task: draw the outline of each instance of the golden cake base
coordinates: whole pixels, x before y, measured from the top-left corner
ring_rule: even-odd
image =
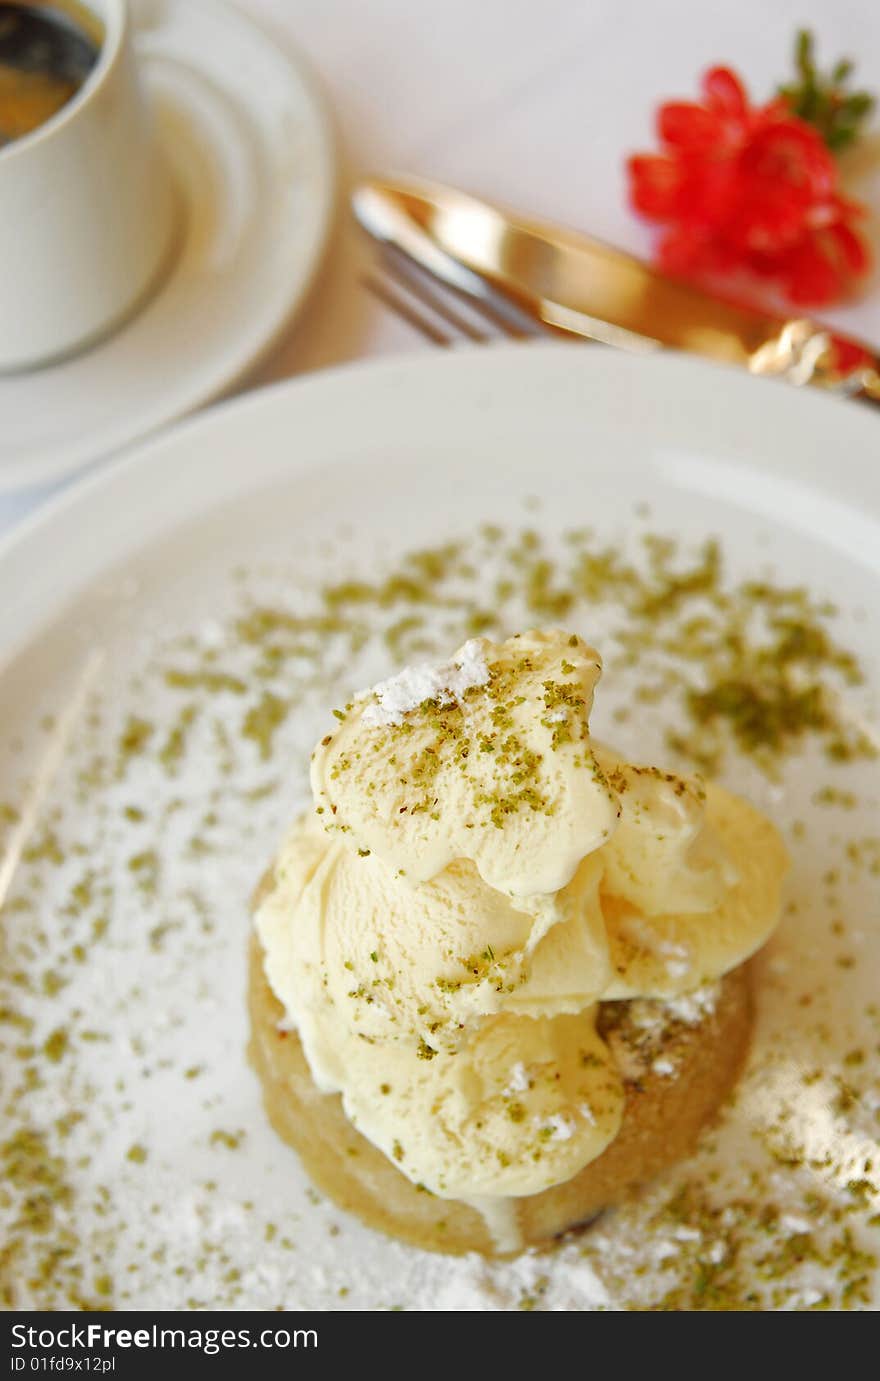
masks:
[[[424,1249],[456,1254],[475,1251],[488,1255],[499,1255],[480,1212],[463,1202],[439,1198],[414,1186],[381,1151],[354,1129],[343,1112],[341,1096],[324,1094],[316,1088],[296,1032],[278,1029],[284,1013],[265,980],[260,943],[253,936],[250,947],[248,1000],[252,1026],[250,1057],[262,1083],[265,1105],[273,1127],[298,1153],[310,1177],[331,1199],[372,1227]],[[632,1188],[687,1155],[735,1083],[748,1047],[752,1018],[748,969],[744,964],[724,977],[716,1009],[695,1026],[674,1025],[667,1033],[661,1053],[676,1065],[675,1077],[657,1074],[647,1065],[636,1081],[627,1080],[625,1110],[621,1131],[605,1151],[568,1182],[514,1202],[522,1246],[538,1244],[592,1218]],[[617,1039],[626,1042],[626,1022],[618,1030]]]

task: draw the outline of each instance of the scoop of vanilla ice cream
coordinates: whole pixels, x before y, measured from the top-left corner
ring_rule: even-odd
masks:
[[[597,748],[597,757],[619,801],[618,827],[602,852],[605,891],[628,902],[644,916],[662,915],[670,911],[702,913],[710,912],[720,904],[728,887],[738,879],[736,869],[716,833],[706,828],[706,787],[698,778],[688,778],[654,767],[627,764],[604,746]]]
[[[608,748],[591,744],[588,720],[600,667],[598,655],[577,637],[552,629],[495,643],[475,638],[445,664],[412,668],[354,699],[312,756],[315,813],[295,826],[278,854],[270,890],[255,914],[269,982],[296,1027],[318,1087],[341,1093],[348,1118],[412,1179],[438,1194],[462,1199],[530,1194],[571,1177],[610,1144],[623,1116],[623,1077],[594,1028],[597,1002],[635,996],[656,998],[686,993],[742,961],[762,943],[776,922],[786,854],[772,825],[744,802],[699,780],[623,762]]]
[[[368,861],[358,889],[349,873],[334,896],[340,870],[345,877],[348,851],[334,842],[313,869],[311,847],[322,842],[309,823],[307,841],[295,830],[279,857],[274,886],[256,915],[270,984],[295,1022],[317,1086],[341,1094],[348,1119],[418,1184],[452,1198],[532,1193],[537,1171],[545,1184],[562,1182],[601,1152],[618,1131],[623,1109],[623,1084],[609,1051],[595,1032],[593,1004],[577,972],[589,977],[589,964],[577,953],[577,970],[570,975],[566,964],[581,935],[577,901],[589,889],[597,910],[598,872],[572,885],[572,914],[546,934],[535,954],[559,934],[558,959],[529,969],[522,959],[532,920],[487,888],[473,871],[451,867],[444,878],[424,885],[429,894],[422,912],[417,904],[422,888],[394,897],[395,876],[384,864]],[[470,944],[482,943],[470,966],[445,957],[446,947],[431,945],[431,917],[455,946],[455,919],[464,916]],[[506,1010],[511,988],[517,992],[520,1016]],[[369,923],[380,914],[385,922],[381,930]],[[467,881],[474,882],[469,911]],[[396,909],[383,915],[384,899]]]
[[[372,1079],[361,1077],[346,1083],[343,1105],[352,1124],[392,1158],[406,1175],[442,1196],[462,1199],[531,1194],[537,1182],[544,1186],[567,1181],[609,1144],[620,1127],[624,1103],[622,1082],[606,1044],[596,1035],[592,1009],[578,1015],[552,1018],[518,1018],[503,1014],[488,1018],[475,1028],[467,1054],[426,1060],[401,1045],[387,1048],[382,1063],[369,1066]]]
[[[321,1007],[327,1016],[364,1040],[454,1051],[468,1041],[477,1020],[509,1009],[532,1017],[578,1013],[599,999],[613,977],[599,898],[601,868],[595,856],[587,856],[566,889],[531,901],[531,910],[483,882],[472,863],[459,859],[430,881],[414,889],[374,856],[361,857],[340,842],[330,843],[311,820],[292,832],[280,854],[272,897],[260,913],[270,982],[288,1008]],[[316,867],[306,872],[302,863],[312,852],[321,854]]]
[[[577,637],[551,631],[528,633],[498,644],[475,638],[432,678],[429,670],[382,684],[347,705],[340,727],[323,739],[313,756],[311,779],[316,805],[334,825],[413,883],[428,881],[458,859],[469,859],[489,887],[520,896],[555,893],[569,882],[582,858],[608,840],[617,824],[618,804],[591,749],[588,721],[601,664],[597,653]],[[398,693],[401,684],[414,686],[411,703]],[[416,700],[433,687],[433,696]]]
[[[683,889],[684,904],[679,904],[673,891],[666,894],[664,913],[646,912],[633,902],[625,887],[618,891],[609,875],[603,884],[602,908],[615,976],[604,993],[605,999],[644,997],[674,998],[718,977],[755,953],[771,934],[779,919],[781,886],[788,864],[786,850],[774,825],[748,803],[712,783],[706,783],[701,832],[706,842],[706,854],[716,854],[715,877],[719,892],[717,902],[697,911],[688,889]],[[713,891],[707,881],[707,899]]]

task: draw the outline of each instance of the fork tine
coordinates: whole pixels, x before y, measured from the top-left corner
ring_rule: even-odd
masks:
[[[500,336],[517,339],[525,339],[546,333],[539,324],[529,318],[513,304],[507,310],[472,294],[445,279],[439,278],[409,258],[394,246],[384,244],[371,269],[361,277],[362,285],[390,310],[434,344],[449,348],[461,339],[482,345]]]
[[[483,286],[478,276],[467,271],[459,274],[462,280],[433,271],[411,258],[396,246],[386,242],[381,245],[381,259],[394,278],[403,280],[422,296],[435,304],[446,320],[455,322],[464,310],[469,320],[479,322],[481,339],[489,339],[499,334],[516,339],[528,339],[536,336],[557,335],[555,331],[515,304],[500,297],[493,301],[478,290]],[[466,285],[472,282],[472,291]]]
[[[446,349],[454,344],[454,337],[446,331],[440,329],[424,311],[414,305],[392,281],[384,278],[377,272],[367,272],[361,276],[360,282],[378,301],[420,334],[432,344]]]
[[[484,315],[477,310],[473,301],[453,294],[448,285],[438,280],[393,248],[386,246],[380,257],[380,261],[386,273],[397,286],[401,286],[421,304],[439,317],[444,324],[465,339],[475,343],[487,343],[497,332]]]

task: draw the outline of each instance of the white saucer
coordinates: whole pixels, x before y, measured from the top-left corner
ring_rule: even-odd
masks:
[[[181,195],[181,227],[175,258],[152,298],[119,330],[85,352],[43,369],[0,377],[0,492],[47,483],[107,454],[221,393],[253,366],[301,305],[313,278],[330,228],[334,196],[333,144],[327,115],[309,74],[248,18],[219,0],[153,0],[140,7],[136,48]]]

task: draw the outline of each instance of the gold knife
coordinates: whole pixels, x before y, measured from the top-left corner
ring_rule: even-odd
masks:
[[[793,383],[832,388],[863,401],[880,403],[880,354],[872,348],[809,319],[776,317],[714,297],[664,276],[637,259],[572,230],[529,220],[451,188],[428,182],[370,179],[357,186],[351,200],[359,224],[376,240],[411,259],[423,269],[469,295],[519,311],[550,328],[641,352],[666,347],[691,352],[747,368],[752,374],[782,377]]]

